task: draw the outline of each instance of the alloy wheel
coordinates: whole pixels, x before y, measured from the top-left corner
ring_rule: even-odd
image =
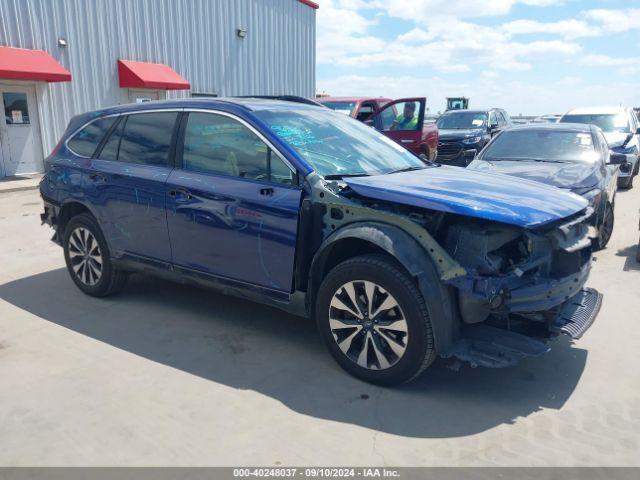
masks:
[[[69,257],[73,271],[76,276],[83,284],[91,286],[97,284],[102,276],[103,266],[103,261],[100,247],[95,237],[90,230],[84,227],[77,227],[71,234],[69,238],[68,251]]]
[[[333,337],[341,351],[350,359],[361,367],[374,370],[384,370],[396,364],[405,353],[409,336],[407,321],[399,304],[393,296],[381,286],[373,282],[364,280],[355,280],[344,284],[333,295],[329,309],[329,324]]]

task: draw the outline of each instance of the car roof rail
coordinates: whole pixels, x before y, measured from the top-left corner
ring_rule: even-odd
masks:
[[[328,108],[324,105],[311,99],[299,96],[291,95],[244,95],[240,96],[236,96],[236,98],[251,98],[266,99],[287,101],[292,102],[299,103],[321,107]]]

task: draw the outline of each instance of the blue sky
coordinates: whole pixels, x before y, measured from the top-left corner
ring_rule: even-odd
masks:
[[[526,114],[562,113],[573,107],[595,105],[640,105],[640,0],[603,0],[599,1],[559,0],[317,0],[321,7],[317,12],[317,91],[339,96],[375,95],[395,98],[405,96],[427,96],[430,112],[442,111],[446,96],[464,95],[471,98],[471,107],[504,107],[513,115]]]

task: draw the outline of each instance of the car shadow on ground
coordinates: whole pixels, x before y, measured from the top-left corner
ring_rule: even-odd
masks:
[[[625,262],[623,268],[624,271],[640,270],[640,263],[636,258],[638,250],[638,243],[625,248],[620,249],[616,252],[616,256],[625,258]]]
[[[352,378],[337,366],[326,351],[311,321],[213,292],[140,276],[132,276],[125,291],[113,298],[97,299],[83,295],[72,282],[65,269],[58,269],[0,285],[0,298],[47,321],[148,359],[233,388],[254,390],[281,402],[295,412],[333,421],[353,424],[402,436],[435,438],[470,435],[529,415],[543,408],[560,409],[571,395],[585,367],[587,351],[572,346],[563,338],[553,343],[551,352],[542,357],[524,361],[517,367],[500,370],[463,367],[456,373],[445,360],[437,360],[422,377],[410,384],[394,388],[378,388]]]

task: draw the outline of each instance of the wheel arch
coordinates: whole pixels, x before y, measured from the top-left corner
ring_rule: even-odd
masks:
[[[309,312],[315,312],[315,294],[326,274],[335,266],[345,260],[368,253],[384,253],[397,262],[415,281],[426,302],[434,333],[435,346],[438,352],[445,351],[456,338],[459,324],[453,289],[442,282],[432,261],[425,250],[406,231],[394,226],[373,221],[344,226],[325,239],[314,256],[310,270],[307,300]]]
[[[82,213],[87,213],[93,216],[97,222],[97,217],[90,206],[83,202],[75,199],[71,199],[64,202],[60,205],[58,214],[56,216],[56,224],[59,240],[62,240],[67,225],[70,219]]]

